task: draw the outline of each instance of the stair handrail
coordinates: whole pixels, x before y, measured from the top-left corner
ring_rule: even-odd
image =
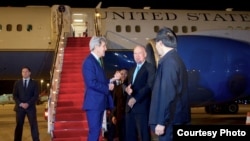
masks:
[[[58,9],[57,14],[59,15],[57,19],[57,26],[58,32],[56,40],[55,49],[55,55],[53,60],[52,67],[50,74],[51,75],[50,80],[49,92],[49,96],[47,106],[47,110],[48,115],[47,119],[48,127],[48,132],[53,138],[53,134],[55,117],[56,109],[55,111],[57,99],[59,91],[60,83],[60,79],[62,68],[63,63],[64,49],[66,45],[67,39],[70,34],[64,31],[65,26],[63,21],[65,20],[63,16],[64,15],[62,10],[66,10],[62,7],[64,6],[58,6]]]

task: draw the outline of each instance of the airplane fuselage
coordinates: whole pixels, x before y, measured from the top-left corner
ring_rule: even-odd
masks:
[[[39,7],[0,7],[0,47],[0,51],[35,51],[56,52],[60,38],[91,36],[97,35],[104,36],[108,39],[108,51],[111,51],[110,57],[112,53],[118,53],[127,52],[130,54],[135,45],[140,44],[145,46],[149,44],[153,48],[155,43],[152,41],[161,27],[166,26],[172,28],[178,36],[178,51],[186,64],[188,69],[190,79],[189,83],[192,102],[194,106],[203,106],[213,103],[221,103],[234,100],[241,96],[250,96],[250,77],[248,73],[250,68],[250,62],[248,61],[250,57],[250,11],[244,11],[183,10],[165,9],[142,9],[120,8],[72,8],[68,6],[58,5],[50,7],[43,6]],[[117,59],[117,55],[105,62],[107,66],[122,66],[122,65],[130,66],[133,65],[133,58],[123,59],[123,64],[113,64],[112,60]],[[107,71],[114,71],[118,67],[110,67]],[[45,60],[41,60],[38,64],[44,64]],[[129,65],[125,64],[125,60],[129,62]],[[151,59],[158,56],[153,55]]]

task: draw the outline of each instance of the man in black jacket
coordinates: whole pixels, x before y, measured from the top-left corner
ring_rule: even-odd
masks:
[[[15,106],[14,110],[16,111],[16,125],[14,137],[14,141],[22,141],[23,125],[25,120],[25,116],[27,115],[31,130],[32,138],[33,141],[40,141],[39,139],[39,135],[37,119],[36,107],[36,103],[39,97],[38,87],[38,83],[30,78],[31,73],[30,68],[26,66],[22,68],[22,79],[16,81],[13,90],[13,97],[15,101]]]
[[[177,51],[177,38],[174,32],[169,28],[163,27],[165,28],[160,29],[155,39],[156,43],[156,49],[160,57],[156,73],[155,80],[152,92],[152,96],[151,101],[149,119],[149,124],[153,132],[159,137],[159,141],[173,141],[173,125],[185,125],[190,123],[191,119],[188,90],[188,76],[186,67],[183,61],[180,57]]]

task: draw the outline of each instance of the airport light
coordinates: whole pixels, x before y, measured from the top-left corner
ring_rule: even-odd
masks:
[[[42,88],[44,80],[42,79],[40,80],[41,84],[41,94],[42,92]]]
[[[48,83],[46,84],[47,88],[47,92],[49,90],[50,84],[51,83]]]

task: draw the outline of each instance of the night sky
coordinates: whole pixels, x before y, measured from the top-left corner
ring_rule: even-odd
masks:
[[[142,8],[148,6],[152,8],[150,9],[185,9],[206,10],[224,10],[227,8],[232,8],[236,10],[250,11],[250,7],[249,4],[246,4],[247,0],[226,0],[228,1],[222,0],[102,0],[102,8],[113,7],[121,7]],[[29,5],[45,5],[50,6],[56,4],[64,4],[68,5],[72,7],[94,8],[101,1],[99,0],[0,0],[0,5],[3,6],[21,6],[21,7]]]

